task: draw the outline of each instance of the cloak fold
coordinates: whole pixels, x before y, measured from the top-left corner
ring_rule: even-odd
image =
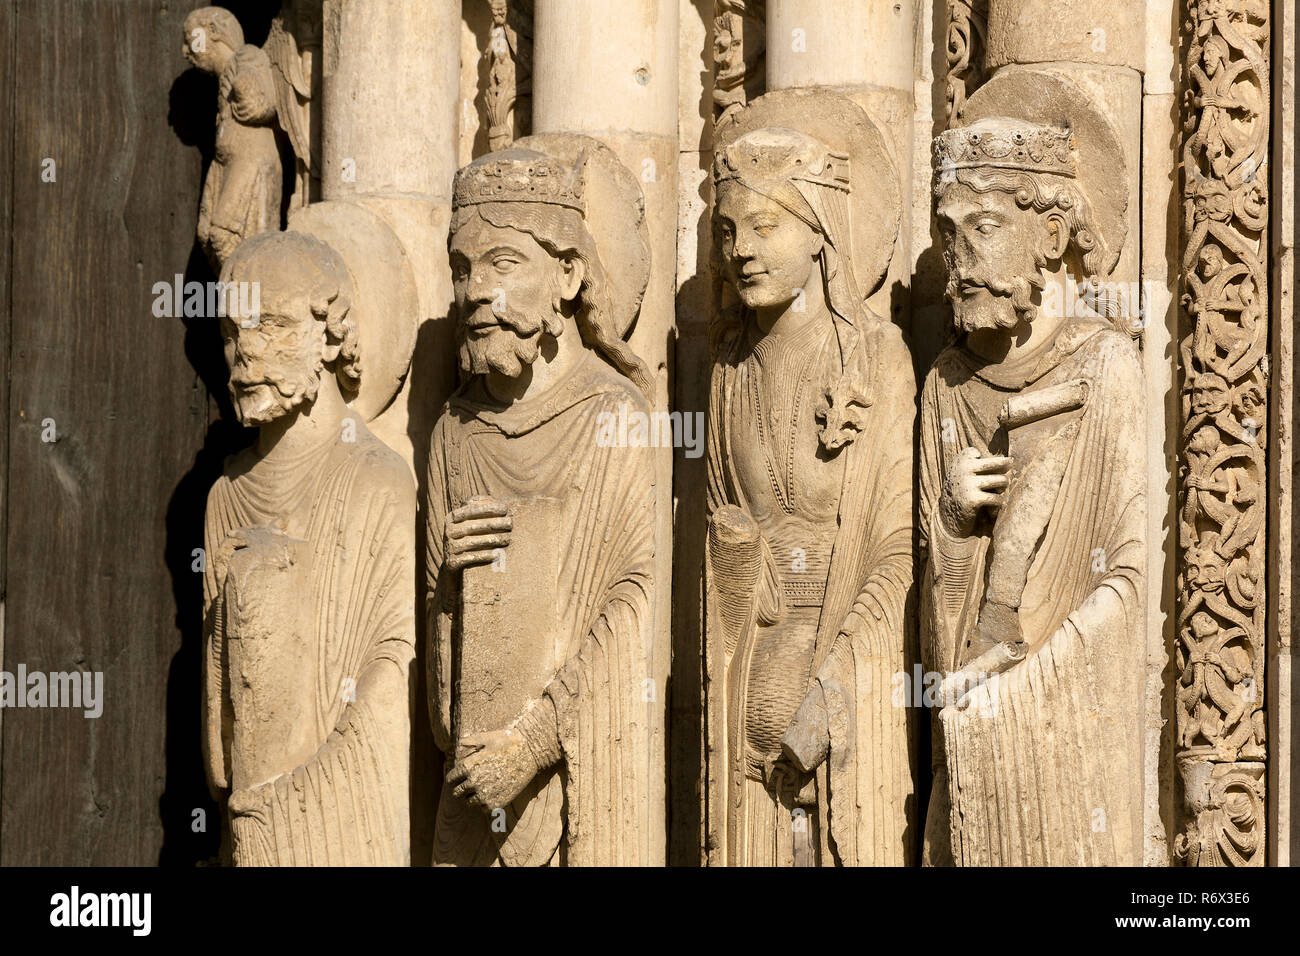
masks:
[[[859,435],[839,453],[847,456],[825,594],[818,619],[812,682],[820,685],[827,703],[831,734],[829,757],[816,769],[817,808],[822,860],[843,865],[907,865],[911,857],[913,806],[912,708],[895,706],[890,696],[894,676],[910,667],[908,608],[912,581],[911,501],[915,394],[911,357],[897,328],[871,317],[848,357],[872,397]],[[746,648],[751,643],[758,614],[752,612],[732,654],[712,597],[718,590],[710,582],[706,642],[707,766],[710,802],[707,813],[709,863],[736,862],[741,839],[731,822],[745,798],[737,695],[723,688],[747,667]],[[711,382],[708,431],[709,519],[725,505],[750,511],[731,465],[733,442],[748,439],[726,433],[735,394],[741,342],[736,338],[723,342]],[[780,606],[768,573],[762,575],[753,598],[755,609]],[[706,578],[712,582],[717,572],[711,557],[706,560]],[[716,798],[725,794],[725,806],[718,806]]]
[[[311,523],[288,531],[306,538],[312,549],[311,583],[317,654],[308,665],[319,748],[306,762],[272,779],[229,793],[233,857],[237,865],[409,865],[409,800],[410,666],[414,656],[413,483],[404,462],[361,426],[355,443],[330,445],[295,505],[271,500],[274,489],[249,472],[251,453],[236,461],[209,494],[205,535],[208,560],[205,584],[207,648],[205,658],[205,750],[214,794],[230,790],[231,699],[226,684],[228,661],[221,580],[225,573],[213,559],[228,534],[241,527],[281,524],[281,514],[310,503]],[[345,693],[346,681],[354,681],[354,694]]]
[[[925,666],[945,674],[960,666],[964,643],[976,623],[991,553],[987,528],[961,541],[948,534],[936,510],[942,479],[951,457],[970,445],[987,455],[995,427],[987,411],[1023,386],[1027,393],[1080,377],[1090,381],[1092,394],[1080,418],[1046,527],[1031,558],[1019,615],[1029,653],[1026,660],[942,710],[936,723],[936,787],[927,828],[927,855],[935,862],[947,862],[947,847],[934,846],[948,824],[953,862],[968,865],[1134,865],[1141,856],[1140,696],[1145,657],[1144,618],[1145,517],[1139,368],[1132,343],[1122,334],[1093,321],[1067,326],[1025,379],[998,381],[954,348],[941,356],[927,382],[922,404],[922,539],[927,550]]]
[[[650,865],[661,860],[663,849],[650,846],[653,781],[657,772],[651,751],[652,718],[663,690],[652,685],[654,524],[654,468],[649,447],[601,447],[597,441],[603,416],[650,412],[644,398],[628,380],[588,353],[580,366],[522,410],[493,411],[472,381],[452,398],[435,425],[430,458],[426,543],[430,589],[430,704],[438,745],[453,758],[456,738],[456,644],[474,636],[461,633],[457,623],[459,576],[444,570],[443,533],[446,516],[473,496],[561,498],[568,535],[560,546],[560,633],[568,636],[558,656],[562,663],[547,684],[534,715],[553,715],[562,761],[551,771],[563,785],[563,801],[547,798],[544,812],[553,823],[562,815],[563,826],[542,827],[561,844],[529,853],[529,862],[564,862],[570,865]],[[485,836],[489,817],[465,805],[444,787],[435,837],[435,862],[462,865],[509,862]]]

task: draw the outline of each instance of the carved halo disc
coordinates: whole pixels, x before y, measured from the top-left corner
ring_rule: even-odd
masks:
[[[852,249],[847,251],[864,298],[874,292],[884,279],[894,252],[901,214],[901,191],[892,152],[882,132],[862,108],[848,98],[828,90],[789,89],[770,92],[758,98],[720,124],[715,133],[716,148],[722,148],[750,132],[769,127],[785,127],[812,136],[834,151],[848,153],[850,165],[850,208]]]
[[[313,236],[329,244],[343,259],[353,279],[354,293],[351,315],[357,325],[360,337],[361,387],[348,403],[369,423],[385,410],[399,391],[412,360],[419,319],[418,293],[413,269],[406,251],[392,229],[375,213],[354,203],[343,201],[312,203],[292,214],[289,230]]]

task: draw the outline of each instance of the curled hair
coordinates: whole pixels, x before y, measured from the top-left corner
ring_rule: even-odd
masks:
[[[937,198],[954,182],[959,182],[977,193],[1002,192],[1012,195],[1020,208],[1034,210],[1041,213],[1055,211],[1062,216],[1069,231],[1070,244],[1076,249],[1085,276],[1099,278],[1106,274],[1105,263],[1109,250],[1097,227],[1090,202],[1075,180],[1064,177],[1019,170],[983,168],[963,168],[946,172],[935,180],[934,193]]]
[[[576,210],[549,203],[527,202],[490,202],[458,208],[454,211],[449,232],[452,236],[471,221],[476,214],[493,227],[514,229],[528,234],[551,255],[560,259],[575,259],[584,265],[575,318],[583,342],[598,352],[632,381],[647,398],[652,398],[653,384],[647,366],[612,327],[614,313],[609,284],[593,238]]]
[[[310,296],[310,307],[314,316],[325,323],[327,344],[338,346],[338,353],[334,363],[334,371],[343,390],[354,395],[360,388],[362,371],[358,329],[350,317],[351,302],[346,290],[347,277],[343,275],[343,282],[331,281],[318,285]]]

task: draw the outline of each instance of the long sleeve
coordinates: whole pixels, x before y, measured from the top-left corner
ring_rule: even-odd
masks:
[[[307,538],[312,548],[311,609],[316,659],[305,661],[316,697],[304,710],[317,714],[318,745],[308,758],[267,781],[232,791],[229,804],[237,865],[409,865],[409,814],[410,666],[414,657],[414,487],[404,462],[372,437],[324,479],[311,513]]]
[[[451,714],[452,679],[451,664],[453,623],[457,599],[458,576],[444,567],[444,526],[448,514],[449,500],[446,467],[446,442],[451,436],[445,422],[447,412],[445,407],[434,429],[430,447],[425,508],[426,600],[426,624],[428,643],[426,658],[428,703],[435,745],[446,754],[452,751]]]

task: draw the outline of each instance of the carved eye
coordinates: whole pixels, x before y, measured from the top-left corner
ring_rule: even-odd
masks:
[[[988,220],[984,220],[977,224],[975,228],[978,233],[985,236],[990,236],[996,232],[997,228],[997,224]]]

